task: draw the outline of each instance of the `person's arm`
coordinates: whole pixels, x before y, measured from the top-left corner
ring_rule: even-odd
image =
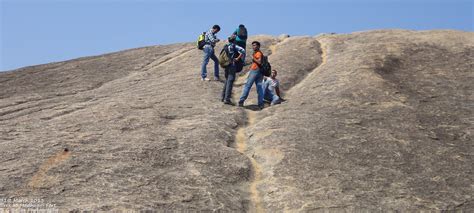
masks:
[[[241,47],[236,45],[235,47],[237,51],[238,55],[239,54],[237,58],[235,58],[235,60],[236,62],[240,60],[245,54],[245,50]]]
[[[254,57],[253,62],[254,62],[258,64],[260,67],[261,63],[262,54],[260,51],[260,54],[257,54],[256,59]]]
[[[237,53],[239,54],[237,58],[234,59],[235,62],[237,62],[242,58],[243,54],[239,52]]]
[[[257,58],[259,59],[253,59],[253,62],[257,63],[260,67],[261,63],[261,58]]]
[[[214,44],[218,42],[220,40],[210,31],[209,30],[206,34],[207,37],[210,42]]]
[[[281,96],[279,86],[279,81],[275,88],[276,95],[282,100],[280,101],[285,101]]]
[[[280,89],[279,91],[279,86],[278,86],[275,88],[277,96],[280,97],[281,100]]]

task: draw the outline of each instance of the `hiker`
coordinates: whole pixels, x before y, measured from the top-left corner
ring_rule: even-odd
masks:
[[[248,35],[246,27],[242,24],[240,24],[236,30],[232,34],[236,36],[236,44],[244,49],[246,49],[247,33]]]
[[[263,99],[263,89],[262,85],[263,75],[260,71],[260,67],[262,63],[263,54],[260,50],[260,44],[258,41],[254,41],[253,43],[252,41],[252,47],[254,51],[252,62],[253,60],[253,62],[250,68],[249,74],[248,75],[247,80],[244,86],[243,91],[238,104],[242,107],[244,105],[244,101],[246,100],[248,96],[253,83],[255,83],[258,96],[258,107],[262,110],[264,106]]]
[[[242,70],[245,58],[245,50],[234,42],[236,41],[235,36],[228,37],[229,44],[224,47],[222,51],[226,51],[231,61],[229,65],[225,69],[225,78],[226,78],[223,89],[221,102],[222,100],[226,104],[230,105],[234,105],[231,100],[232,91],[233,85],[236,75],[236,73]]]
[[[270,102],[272,106],[273,105],[281,103],[284,100],[281,98],[279,86],[280,84],[278,79],[276,79],[277,74],[277,70],[272,70],[271,75],[270,77],[264,77],[263,86],[263,93],[264,101]]]
[[[219,66],[218,59],[215,55],[214,52],[214,48],[216,44],[216,43],[220,41],[216,36],[215,34],[217,34],[220,30],[220,26],[218,25],[214,25],[205,35],[205,44],[203,48],[204,55],[203,60],[201,71],[201,80],[204,81],[208,81],[211,79],[207,78],[207,69],[206,67],[209,61],[209,58],[213,60],[214,62],[214,80],[219,80]]]

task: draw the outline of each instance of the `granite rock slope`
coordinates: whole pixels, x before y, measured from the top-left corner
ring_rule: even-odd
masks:
[[[399,30],[362,32],[345,35],[322,35],[315,38],[321,45],[323,62],[300,82],[292,87],[287,93],[288,102],[268,109],[248,132],[250,136],[249,146],[254,148],[254,156],[263,168],[260,188],[264,209],[271,211],[282,210],[295,211],[340,210],[352,211],[363,210],[438,210],[473,209],[473,148],[472,133],[473,123],[474,37],[472,33],[445,31],[416,32]],[[275,68],[289,66],[286,62],[274,64]]]
[[[84,210],[136,210],[289,212],[380,210],[472,210],[474,206],[472,133],[473,129],[474,34],[470,32],[448,31],[430,31],[380,30],[342,35],[294,36],[251,36],[248,41],[259,40],[274,69],[278,70],[286,103],[255,111],[256,93],[254,87],[244,108],[223,105],[220,101],[222,81],[202,82],[199,76],[202,53],[189,43],[139,48],[104,55],[24,68],[0,74],[0,198],[41,198],[65,211]],[[245,70],[236,82],[234,101],[240,96],[245,77]],[[251,62],[251,50],[247,48],[247,64]],[[207,70],[212,71],[212,61]]]

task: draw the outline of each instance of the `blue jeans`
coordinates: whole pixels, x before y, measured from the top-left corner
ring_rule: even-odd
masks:
[[[280,98],[269,89],[267,85],[266,87],[267,84],[264,84],[263,88],[264,94],[264,100],[266,100],[270,102],[271,102],[272,105],[277,104],[281,102]]]
[[[259,107],[264,105],[263,100],[263,89],[262,85],[263,77],[262,73],[257,69],[258,70],[251,70],[249,73],[246,84],[244,86],[242,94],[240,98],[239,103],[243,104],[245,100],[246,100],[248,96],[253,83],[255,83],[258,96],[258,103]]]
[[[231,101],[231,98],[234,80],[235,80],[237,66],[233,63],[226,68],[225,69],[225,76],[226,80],[224,84],[222,95],[222,101]]]
[[[206,67],[209,61],[209,59],[212,59],[214,62],[214,77],[219,78],[219,64],[218,59],[215,55],[214,52],[214,48],[210,45],[205,45],[204,49],[203,50],[204,54],[203,61],[201,69],[201,76],[202,78],[206,78],[207,76],[207,69]]]

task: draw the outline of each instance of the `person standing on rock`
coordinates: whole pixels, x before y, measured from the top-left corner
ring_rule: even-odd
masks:
[[[252,43],[252,47],[254,51],[252,62],[253,60],[253,62],[250,68],[246,83],[245,83],[242,94],[239,101],[239,106],[244,106],[244,102],[247,98],[248,96],[253,83],[255,83],[258,96],[258,107],[262,110],[264,106],[263,99],[263,86],[262,88],[263,75],[261,71],[260,73],[259,67],[261,66],[262,62],[263,53],[260,50],[260,42],[256,41],[255,41],[253,42]]]
[[[277,74],[277,70],[272,70],[271,75],[270,77],[264,77],[263,85],[264,101],[267,101],[271,103],[271,105],[279,104],[280,102],[284,100],[281,98],[279,87],[280,84],[278,79],[276,79]]]
[[[233,85],[236,76],[236,72],[238,72],[242,69],[245,58],[245,49],[236,44],[235,35],[228,38],[229,44],[224,47],[228,49],[222,51],[227,51],[232,61],[225,69],[225,76],[226,80],[224,84],[222,95],[222,101],[226,104],[230,105],[234,105],[231,100]]]
[[[246,49],[246,45],[247,37],[248,33],[246,27],[242,24],[240,24],[236,30],[232,34],[236,36],[236,44],[244,49]]]
[[[209,59],[212,59],[214,63],[214,80],[219,80],[219,64],[218,59],[215,55],[214,52],[214,48],[216,44],[219,40],[216,36],[216,35],[220,30],[220,26],[218,25],[214,25],[205,35],[205,44],[203,48],[204,55],[201,70],[201,80],[204,81],[208,81],[211,79],[207,78],[207,65],[209,61]]]

